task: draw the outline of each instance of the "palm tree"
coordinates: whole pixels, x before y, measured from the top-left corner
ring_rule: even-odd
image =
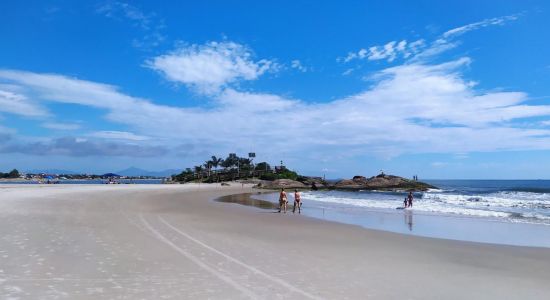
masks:
[[[212,165],[212,162],[208,160],[202,165],[206,168],[208,177],[210,177],[210,173]]]
[[[215,156],[211,156],[211,160],[210,161],[211,165],[214,169],[217,176],[217,181],[219,181],[219,173],[217,171],[218,165],[219,167],[221,163],[222,165],[223,160],[222,158],[218,158]]]
[[[224,160],[221,158],[217,158],[216,156],[212,156],[211,159],[212,166],[216,169],[222,162]]]
[[[197,165],[199,166],[195,166],[194,169],[197,174],[197,177],[198,179],[200,174],[202,178],[202,171],[203,169],[201,165]]]

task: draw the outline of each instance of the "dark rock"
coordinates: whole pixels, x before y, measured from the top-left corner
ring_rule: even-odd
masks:
[[[289,188],[289,189],[293,188],[297,188],[302,189],[309,187],[308,186],[301,182],[288,179],[276,179],[278,180],[270,181],[264,181],[261,186],[264,188],[271,189]]]
[[[308,186],[312,186],[314,184],[318,187],[322,187],[326,186],[326,182],[324,181],[322,177],[301,176],[297,180]]]
[[[410,180],[402,177],[391,175],[382,174],[368,179],[362,176],[354,176],[353,179],[345,179],[336,183],[330,187],[337,189],[360,190],[362,189],[367,190],[426,190],[435,187],[426,183]]]
[[[352,180],[352,181],[357,182],[366,182],[367,180],[367,178],[363,176],[357,175],[353,177]]]

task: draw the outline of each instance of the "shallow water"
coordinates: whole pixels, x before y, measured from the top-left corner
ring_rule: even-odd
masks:
[[[231,195],[220,197],[215,201],[226,203],[232,203],[244,205],[248,206],[252,206],[263,209],[269,209],[274,210],[278,208],[277,204],[273,202],[265,200],[257,199],[250,196],[253,194],[234,194],[236,195]]]
[[[303,204],[302,213],[308,216],[345,223],[358,225],[368,228],[422,236],[469,241],[512,245],[550,247],[550,181],[430,181],[441,189],[415,193],[414,207],[401,210],[406,193],[368,191],[356,192],[328,191],[308,191],[302,193]],[[252,195],[252,198],[270,202],[276,207],[278,193],[269,194]],[[289,203],[293,202],[293,193],[289,193]]]
[[[302,215],[349,224],[358,225],[366,228],[429,237],[488,243],[523,246],[550,247],[550,226],[541,224],[521,223],[515,223],[495,218],[426,213],[412,209],[392,209],[358,208],[342,206],[336,207],[304,199],[302,209]],[[278,194],[251,195],[252,198],[271,202],[275,211]],[[240,203],[247,205],[246,201]],[[254,205],[249,201],[248,205]]]

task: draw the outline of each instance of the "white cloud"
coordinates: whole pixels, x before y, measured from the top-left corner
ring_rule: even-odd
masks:
[[[308,70],[308,68],[303,65],[300,60],[292,60],[291,63],[291,68],[296,69],[302,72],[307,72]]]
[[[4,112],[23,116],[30,117],[44,117],[49,115],[47,110],[31,101],[23,95],[4,90],[0,90],[0,112]]]
[[[51,122],[47,122],[41,124],[42,127],[55,130],[76,130],[81,128],[81,126],[80,124],[72,123],[67,123]]]
[[[147,140],[138,139],[139,144],[177,148],[180,144],[192,144],[198,149],[220,153],[254,149],[267,155],[280,156],[286,154],[301,158],[336,156],[341,157],[372,154],[389,157],[405,153],[467,153],[475,151],[492,151],[550,149],[550,130],[526,128],[514,124],[514,120],[532,117],[550,117],[550,105],[527,105],[528,96],[521,92],[483,92],[476,90],[469,80],[463,78],[461,70],[471,62],[467,57],[439,65],[408,64],[382,70],[372,77],[374,84],[363,92],[330,102],[308,103],[271,94],[243,92],[229,87],[213,97],[209,107],[182,108],[156,104],[147,100],[125,95],[112,86],[56,75],[4,70],[0,70],[0,80],[30,90],[37,99],[105,108],[107,120],[127,126],[133,132],[109,134],[120,137],[151,137]]]
[[[164,21],[157,16],[154,12],[150,12],[146,13],[137,7],[128,3],[119,1],[111,1],[97,7],[96,12],[105,16],[106,17],[117,20],[126,20],[130,22],[135,26],[140,28],[143,35],[142,37],[132,39],[132,45],[137,48],[141,48],[146,49],[158,46],[166,39],[162,31],[165,28]]]
[[[193,45],[179,48],[167,54],[156,57],[147,62],[147,66],[161,73],[167,80],[179,83],[182,83],[203,93],[210,94],[218,92],[221,88],[239,80],[254,80],[266,72],[276,70],[278,65],[272,61],[264,59],[254,62],[252,52],[246,46],[232,42],[211,42],[204,45]]]
[[[123,17],[134,22],[134,24],[145,29],[149,29],[151,21],[152,16],[146,14],[136,7],[128,3],[123,2],[119,1],[114,1],[105,3],[97,8],[95,12],[102,14],[107,17],[111,18],[118,19]]]
[[[295,100],[286,99],[276,95],[241,92],[231,89],[226,89],[217,99],[225,108],[236,109],[243,111],[264,112],[283,112],[299,105],[299,102]]]
[[[373,46],[366,49],[361,49],[356,52],[351,52],[344,58],[338,60],[342,61],[347,62],[357,59],[380,60],[385,60],[391,62],[400,57],[403,58],[407,58],[420,52],[426,46],[423,39],[410,42],[404,40],[398,41],[391,41],[381,46]]]
[[[503,16],[489,19],[485,19],[481,21],[468,24],[460,27],[454,28],[443,33],[443,38],[450,38],[458,36],[471,31],[490,26],[499,25],[503,25],[507,22],[517,20],[520,16],[516,14],[516,15]]]
[[[356,70],[354,68],[350,68],[348,69],[343,72],[342,71],[342,75],[346,76],[349,75],[354,71]]]
[[[486,27],[498,25],[503,25],[507,22],[518,20],[519,14],[487,19],[452,29],[445,32],[437,39],[427,45],[424,39],[420,39],[409,43],[405,39],[399,42],[395,41],[391,41],[383,45],[372,46],[367,49],[361,49],[356,52],[351,52],[344,58],[337,59],[340,61],[347,62],[357,59],[380,60],[384,60],[391,62],[398,58],[408,59],[411,62],[417,62],[434,56],[454,48],[460,43],[453,40],[457,37],[471,31]]]
[[[120,131],[98,131],[96,132],[90,133],[88,136],[97,138],[108,139],[122,140],[137,141],[145,141],[150,139],[149,137],[135,134],[130,132]]]

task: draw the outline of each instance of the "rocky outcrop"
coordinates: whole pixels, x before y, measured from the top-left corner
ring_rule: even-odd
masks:
[[[398,176],[381,174],[367,179],[365,176],[355,176],[351,179],[345,179],[337,182],[329,188],[348,190],[423,190],[421,191],[436,187],[423,182],[411,180]]]
[[[278,180],[270,181],[264,181],[261,183],[257,185],[262,188],[273,189],[287,188],[290,189],[294,188],[301,189],[307,188],[310,187],[301,182],[288,179],[276,179]]]
[[[320,177],[300,176],[298,180],[308,187],[312,189],[326,188],[327,184],[325,180],[321,177]]]
[[[380,175],[367,178],[363,176],[355,176],[351,179],[344,179],[332,184],[329,184],[320,178],[316,177],[303,177],[301,181],[296,181],[288,179],[279,179],[272,181],[261,181],[257,186],[261,188],[272,189],[279,189],[283,188],[290,189],[327,189],[350,190],[411,190],[424,191],[435,187],[426,183],[392,175],[381,174]]]

